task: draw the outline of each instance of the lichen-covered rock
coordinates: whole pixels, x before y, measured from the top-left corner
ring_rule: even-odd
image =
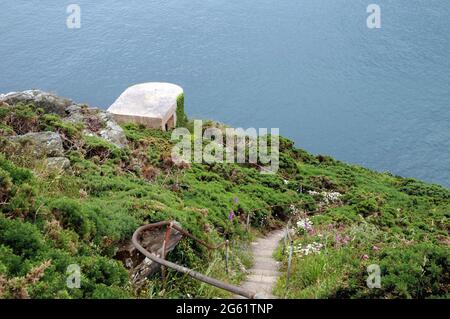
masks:
[[[80,123],[84,125],[83,134],[89,136],[98,136],[120,148],[126,147],[127,140],[123,130],[114,120],[110,114],[97,108],[90,108],[84,105],[72,105],[66,108],[67,115],[66,121],[76,124]]]
[[[58,133],[52,132],[35,132],[22,135],[14,136],[7,137],[8,140],[14,143],[25,143],[31,147],[34,155],[38,157],[62,157],[64,154],[64,150],[62,141],[61,137]]]
[[[65,109],[73,103],[73,101],[69,99],[57,96],[57,95],[39,90],[26,90],[28,91],[17,92],[13,92],[5,94],[0,94],[0,103],[6,103],[12,105],[20,102],[27,103],[32,103],[38,107],[42,108],[48,113],[54,113],[63,116],[65,115]]]
[[[127,140],[123,129],[119,126],[110,113],[96,108],[92,108],[85,105],[75,104],[72,100],[61,97],[54,94],[37,90],[28,90],[20,92],[13,92],[5,94],[0,94],[0,105],[4,104],[12,106],[20,102],[27,103],[31,103],[37,107],[42,108],[47,113],[54,113],[60,115],[64,120],[74,124],[82,123],[85,128],[83,134],[89,136],[97,136],[111,143],[120,148],[127,146]]]
[[[64,157],[50,157],[46,159],[47,168],[54,171],[66,171],[71,167],[70,165],[70,161],[68,158]]]
[[[127,144],[127,140],[125,134],[123,130],[114,120],[111,114],[103,111],[100,111],[98,115],[99,119],[103,121],[105,125],[100,131],[100,136],[104,139],[117,146],[121,148]]]

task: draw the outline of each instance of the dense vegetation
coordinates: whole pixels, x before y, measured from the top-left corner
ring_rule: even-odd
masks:
[[[279,281],[276,291],[279,296],[291,298],[450,298],[450,239],[449,235],[450,199],[450,191],[440,186],[427,184],[417,180],[376,173],[360,167],[351,166],[325,158],[319,165],[312,163],[298,163],[298,170],[303,180],[318,181],[316,185],[328,190],[313,195],[320,204],[315,211],[301,211],[294,209],[296,216],[294,224],[292,273],[287,291],[286,289],[286,273]],[[365,284],[370,272],[369,265],[378,265],[381,272],[381,287],[371,289]],[[283,263],[283,270],[287,270],[289,248],[283,252],[281,246],[276,255]],[[343,195],[331,199],[335,190]]]
[[[279,172],[275,175],[261,175],[256,165],[208,164],[176,165],[171,159],[172,144],[168,133],[129,124],[123,126],[129,144],[123,150],[96,137],[82,135],[83,127],[71,124],[54,114],[48,114],[33,105],[18,104],[13,106],[0,106],[0,298],[117,298],[198,297],[227,296],[222,292],[173,272],[163,287],[159,275],[152,276],[144,288],[137,291],[129,284],[127,269],[115,257],[118,246],[129,240],[135,229],[143,224],[164,220],[175,219],[192,234],[206,241],[218,243],[227,238],[233,241],[231,274],[225,275],[221,252],[211,254],[191,240],[184,239],[169,256],[171,260],[228,281],[237,282],[243,277],[242,268],[252,262],[242,248],[253,235],[245,230],[246,215],[252,213],[251,222],[254,232],[265,231],[289,219],[296,223],[311,219],[313,227],[298,227],[294,245],[322,242],[321,253],[302,254],[299,250],[295,253],[292,278],[287,297],[324,297],[341,298],[364,297],[412,297],[449,296],[449,213],[450,191],[442,187],[381,173],[342,163],[325,156],[314,156],[297,148],[287,139],[281,138]],[[44,158],[32,153],[32,145],[11,143],[6,137],[35,131],[55,131],[63,137],[65,153],[71,164],[71,170],[48,170]],[[367,264],[378,263],[382,269],[382,289],[368,289],[365,283]],[[78,264],[82,270],[81,289],[69,289],[66,285],[66,268],[72,264]],[[276,289],[279,295],[284,295],[284,276]],[[326,200],[327,194],[333,192],[341,194],[338,199]]]

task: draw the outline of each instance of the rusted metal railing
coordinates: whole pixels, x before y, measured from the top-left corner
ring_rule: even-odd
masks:
[[[286,251],[288,239],[292,246],[292,244],[293,240],[290,233],[291,223],[291,219],[289,219],[286,225],[284,234],[283,239],[283,244],[282,255],[284,256]]]
[[[174,229],[183,235],[194,240],[195,241],[211,250],[218,249],[226,245],[226,263],[228,269],[228,260],[229,242],[228,240],[216,246],[207,243],[197,238],[171,221],[162,221],[160,222],[146,225],[139,228],[134,232],[132,239],[133,245],[145,256],[151,260],[161,265],[162,267],[163,276],[165,276],[165,267],[167,267],[190,276],[195,279],[216,287],[250,299],[261,298],[257,293],[219,280],[205,275],[183,266],[176,264],[165,259],[166,257],[166,246],[169,239],[172,229]],[[140,236],[144,231],[148,231],[157,228],[164,227],[162,226],[167,226],[163,244],[162,255],[159,256],[146,250],[140,243]]]

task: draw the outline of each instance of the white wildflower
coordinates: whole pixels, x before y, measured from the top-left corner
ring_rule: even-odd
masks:
[[[297,221],[297,227],[299,230],[302,229],[308,231],[312,229],[313,223],[308,217],[304,218],[303,218]]]
[[[302,246],[302,244],[298,244],[295,249],[294,252],[300,256],[307,256],[311,254],[319,254],[322,248],[323,248],[323,244],[316,242],[312,242],[314,243],[307,244],[306,246]]]
[[[323,192],[312,191],[308,191],[308,194],[312,196],[315,196],[320,195],[323,199],[322,198],[323,203],[328,205],[331,204],[340,203],[340,199],[342,195],[341,193],[337,192],[327,192],[323,191]]]

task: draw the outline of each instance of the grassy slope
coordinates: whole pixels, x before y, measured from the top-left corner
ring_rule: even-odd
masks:
[[[283,262],[284,274],[278,283],[276,292],[279,296],[291,298],[410,298],[449,297],[450,283],[449,268],[450,260],[449,237],[450,191],[440,186],[426,184],[416,180],[376,173],[360,167],[337,163],[324,165],[299,164],[298,169],[304,179],[311,179],[318,175],[326,176],[333,184],[332,189],[338,189],[344,194],[342,205],[329,205],[323,212],[317,212],[310,217],[313,231],[305,231],[300,227],[294,238],[294,253],[291,283],[286,293],[287,254],[283,256],[280,248],[275,256]],[[372,264],[378,264],[381,269],[381,289],[370,289],[366,287],[367,267]],[[312,243],[322,243],[323,247],[319,252],[306,255],[298,250]]]
[[[225,275],[221,253],[210,254],[190,240],[184,239],[170,256],[172,260],[222,279],[237,283],[242,277],[239,265],[251,263],[238,248],[251,238],[242,225],[246,213],[256,209],[252,222],[255,229],[261,231],[292,215],[289,203],[302,201],[296,208],[314,216],[316,235],[299,234],[295,244],[321,240],[327,245],[320,254],[294,258],[294,272],[288,297],[423,297],[448,294],[449,286],[448,228],[450,191],[442,187],[371,171],[321,156],[316,157],[294,147],[290,141],[282,138],[279,174],[272,176],[262,175],[252,167],[230,164],[203,165],[195,164],[190,167],[176,167],[170,160],[170,134],[131,125],[124,126],[130,146],[123,151],[98,139],[81,137],[81,127],[74,127],[32,106],[21,105],[13,109],[0,107],[0,241],[0,297],[64,298],[224,296],[222,292],[171,272],[166,287],[162,287],[158,276],[151,278],[146,288],[137,294],[128,284],[127,272],[122,264],[113,258],[119,244],[128,239],[139,225],[162,220],[176,219],[189,231],[202,239],[217,243],[228,237],[236,243],[232,260],[232,272],[230,276]],[[1,136],[40,130],[57,131],[65,137],[65,148],[72,165],[72,172],[47,172],[41,159],[31,156],[26,144],[19,147],[8,144]],[[306,194],[308,190],[333,190],[344,194],[343,205],[318,210],[319,197]],[[379,263],[383,271],[383,288],[374,290],[365,289],[366,264]],[[65,269],[72,263],[80,265],[83,272],[81,289],[67,289]],[[333,242],[337,233],[351,236],[351,242],[340,246]],[[229,222],[228,215],[232,209],[238,217]],[[284,294],[282,277],[277,292]],[[360,259],[363,254],[368,254],[369,260]],[[382,249],[373,251],[374,244]]]

